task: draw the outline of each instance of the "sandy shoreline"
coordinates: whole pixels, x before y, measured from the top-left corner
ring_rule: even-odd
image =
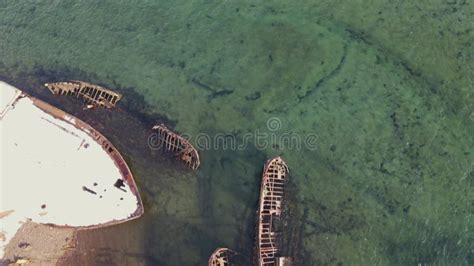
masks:
[[[27,222],[21,226],[9,243],[6,247],[4,256],[0,263],[1,266],[2,260],[7,265],[9,263],[13,263],[23,258],[28,264],[26,265],[56,265],[60,259],[67,255],[68,250],[76,246],[76,242],[75,238],[77,230],[73,228],[57,228],[53,226],[40,224],[31,222]]]

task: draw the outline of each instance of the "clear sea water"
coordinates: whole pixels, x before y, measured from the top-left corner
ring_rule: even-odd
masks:
[[[290,166],[294,237],[291,245],[300,265],[474,265],[474,90],[473,86],[474,52],[474,4],[468,0],[400,1],[371,0],[363,1],[214,1],[210,0],[174,1],[120,1],[0,0],[0,76],[34,95],[56,104],[91,123],[116,143],[131,165],[143,196],[147,213],[141,220],[114,227],[78,234],[80,244],[71,263],[90,265],[206,265],[209,255],[216,247],[226,246],[238,251],[245,257],[251,258],[261,171],[266,158],[282,155]],[[40,83],[59,79],[82,79],[124,92],[125,98],[118,111],[82,111],[78,102],[50,97]],[[148,147],[147,139],[154,122],[164,122],[179,132],[193,136],[191,140],[201,148],[202,166],[196,173]],[[223,148],[223,144],[198,145],[229,135],[240,146]],[[283,136],[293,136],[292,142],[285,142]],[[264,139],[253,138],[263,133]]]

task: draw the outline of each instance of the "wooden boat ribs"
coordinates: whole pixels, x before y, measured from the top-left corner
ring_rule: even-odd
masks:
[[[232,257],[236,255],[236,252],[233,251],[227,248],[217,248],[212,254],[208,262],[208,266],[227,266],[231,265],[231,263]]]
[[[109,89],[90,83],[82,81],[72,80],[66,82],[46,83],[45,85],[53,94],[60,95],[72,95],[83,99],[90,109],[91,108],[97,106],[101,107],[110,108],[115,107],[116,103],[122,98],[122,95]]]
[[[275,228],[275,220],[280,218],[282,210],[282,203],[284,196],[284,191],[289,171],[286,163],[281,157],[277,157],[270,160],[265,164],[262,180],[260,196],[260,200],[258,214],[258,227],[256,248],[257,254],[257,265],[287,265],[291,264],[291,260],[286,257],[280,257],[280,249],[278,239],[278,233]]]
[[[185,163],[194,170],[199,167],[200,163],[199,155],[197,151],[189,141],[183,137],[172,131],[162,124],[153,127],[157,134],[158,146],[163,150],[171,153],[175,155],[179,159]]]

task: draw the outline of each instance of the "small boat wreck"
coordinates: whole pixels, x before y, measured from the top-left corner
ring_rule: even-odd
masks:
[[[78,98],[82,98],[86,104],[86,108],[89,109],[95,107],[101,107],[110,108],[115,107],[116,103],[122,98],[122,95],[109,89],[90,83],[82,81],[74,80],[64,82],[48,83],[44,84],[53,94],[58,95],[72,95]]]
[[[257,227],[255,252],[255,265],[262,266],[291,266],[293,263],[292,258],[287,256],[282,256],[282,241],[276,225],[281,222],[282,210],[282,206],[284,199],[285,188],[288,178],[289,170],[285,161],[280,156],[267,161],[265,164],[262,179],[259,203]],[[212,255],[209,260],[209,266],[215,266],[228,265],[229,257],[236,253],[226,248],[218,248]]]
[[[261,187],[259,204],[256,243],[256,255],[257,265],[261,266],[266,265],[274,265],[278,266],[287,265],[291,265],[291,258],[280,256],[281,246],[279,234],[275,228],[276,223],[281,217],[282,209],[282,205],[287,177],[289,170],[285,161],[280,156],[267,161],[264,168]]]
[[[0,155],[1,166],[0,185],[1,196],[0,213],[0,260],[9,243],[16,235],[24,233],[19,229],[22,225],[30,222],[44,224],[54,227],[69,227],[83,229],[97,228],[121,223],[140,217],[145,211],[131,171],[121,154],[108,139],[85,122],[47,103],[28,95],[6,83],[0,82],[0,146],[3,156]],[[14,257],[4,258],[14,261]]]
[[[233,265],[232,262],[233,257],[237,254],[233,251],[227,248],[217,248],[212,254],[208,262],[208,266],[228,266]]]
[[[161,124],[159,125],[155,125],[152,129],[157,133],[156,138],[157,142],[154,146],[166,152],[172,153],[176,158],[182,161],[194,170],[198,168],[200,164],[200,161],[198,152],[188,140],[174,132],[169,130],[165,125]]]

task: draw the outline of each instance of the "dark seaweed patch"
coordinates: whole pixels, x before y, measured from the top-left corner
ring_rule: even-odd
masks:
[[[245,96],[244,98],[248,101],[253,101],[259,99],[261,97],[261,93],[260,92],[256,92]]]
[[[207,101],[210,102],[210,101],[219,97],[227,96],[235,92],[234,91],[233,89],[217,89],[210,85],[198,80],[193,78],[191,81],[194,84],[200,88],[201,88],[211,93],[207,96]]]

